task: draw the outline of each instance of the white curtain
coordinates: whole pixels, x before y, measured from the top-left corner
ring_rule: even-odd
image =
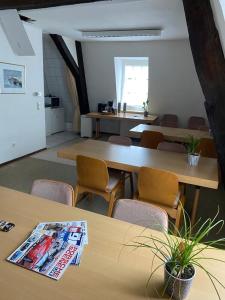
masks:
[[[65,70],[67,85],[70,96],[72,103],[73,111],[72,130],[75,132],[80,132],[80,111],[78,97],[77,89],[75,80],[71,72],[67,66],[65,66]]]

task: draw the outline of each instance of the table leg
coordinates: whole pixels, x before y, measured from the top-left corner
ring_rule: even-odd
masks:
[[[100,120],[98,117],[96,120],[96,139],[99,138],[100,134]]]
[[[193,204],[191,218],[191,224],[194,225],[197,211],[199,200],[200,192],[200,188],[201,187],[197,186],[196,185],[195,190],[194,202]]]

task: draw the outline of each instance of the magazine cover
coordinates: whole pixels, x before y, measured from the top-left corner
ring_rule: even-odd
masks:
[[[53,231],[49,231],[44,233],[38,231],[34,231],[27,240],[8,257],[7,260],[20,266],[57,280],[62,276],[64,272],[71,262],[76,256],[78,252],[78,247],[73,244],[68,242],[64,240],[64,238],[58,236],[57,232]]]
[[[76,257],[72,260],[71,264],[74,265],[79,265],[80,263],[81,257],[84,247],[84,245],[88,245],[87,223],[86,221],[71,221],[69,222],[51,222],[39,223],[37,226],[34,230],[35,231],[41,231],[42,233],[50,231],[54,231],[57,232],[59,238],[60,238],[67,242],[71,243],[76,246],[79,247]]]
[[[87,225],[87,221],[69,221],[67,222],[55,222],[39,223],[27,240],[8,257],[7,260],[20,266],[57,280],[59,279],[70,264],[79,266],[84,247],[88,242]]]

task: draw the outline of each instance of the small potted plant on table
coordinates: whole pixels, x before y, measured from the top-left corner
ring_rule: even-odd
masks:
[[[225,288],[225,286],[221,283],[219,279],[209,272],[201,262],[207,259],[217,261],[221,263],[225,263],[225,261],[219,259],[215,257],[204,256],[204,252],[218,245],[225,247],[225,238],[221,238],[217,240],[212,240],[205,242],[204,240],[212,230],[217,229],[221,230],[225,221],[221,220],[217,220],[218,212],[213,219],[208,219],[200,226],[199,221],[194,226],[188,225],[186,213],[183,210],[184,222],[183,230],[176,229],[178,236],[174,236],[165,232],[162,238],[153,235],[147,236],[139,236],[131,243],[125,246],[129,246],[137,248],[146,248],[151,250],[154,254],[152,266],[156,257],[161,261],[156,267],[153,267],[148,281],[148,285],[153,276],[160,267],[164,266],[164,288],[162,294],[163,297],[166,292],[171,298],[169,299],[182,300],[188,296],[194,277],[197,276],[195,266],[203,270],[209,278],[219,299],[222,300],[219,293],[217,285],[218,284]],[[195,229],[196,233],[192,233],[193,229]],[[195,228],[199,225],[199,229]]]
[[[197,166],[200,158],[200,154],[197,149],[199,145],[200,141],[200,139],[198,139],[192,136],[190,136],[187,141],[187,146],[188,158],[188,162],[190,166]]]
[[[149,111],[149,100],[145,101],[143,103],[144,114],[144,117],[148,117]]]

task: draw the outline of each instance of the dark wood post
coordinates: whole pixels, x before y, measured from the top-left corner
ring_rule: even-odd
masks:
[[[85,114],[90,112],[89,107],[88,96],[87,98],[86,84],[83,83],[83,78],[80,74],[80,70],[75,61],[62,37],[58,35],[54,34],[50,34],[50,35],[59,51],[67,66],[70,70],[73,75],[76,82],[78,96],[80,111],[81,114]]]
[[[199,79],[205,98],[205,107],[212,132],[216,145],[220,165],[222,173],[222,181],[225,186],[225,60],[218,32],[216,27],[212,10],[210,0],[183,0],[184,7],[188,28],[191,47],[196,69]]]

